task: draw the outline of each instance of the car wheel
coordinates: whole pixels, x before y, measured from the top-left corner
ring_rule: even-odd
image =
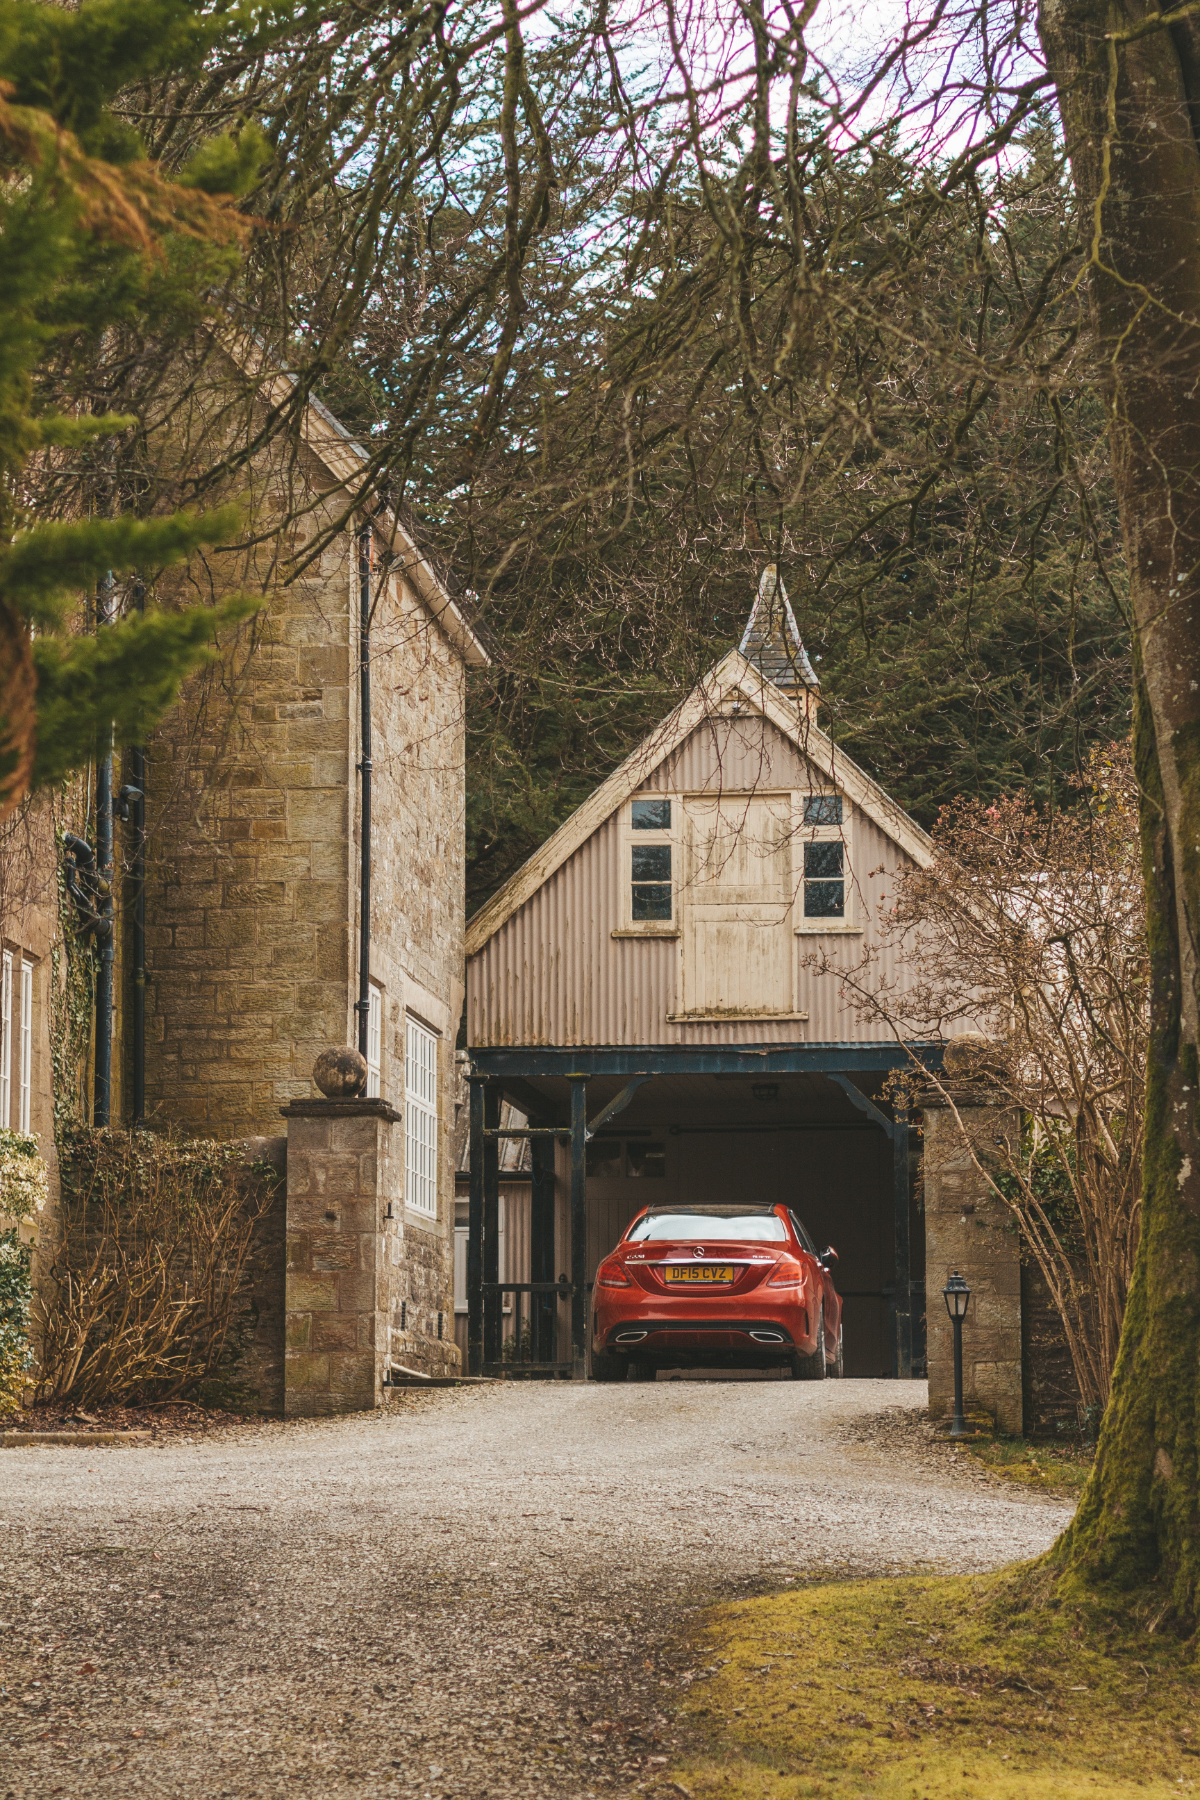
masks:
[[[657,1369],[655,1365],[647,1361],[630,1361],[629,1368],[629,1379],[636,1382],[651,1382],[656,1379]]]
[[[591,1354],[589,1380],[601,1382],[622,1382],[628,1377],[629,1365],[627,1358],[593,1350]]]
[[[791,1363],[791,1371],[793,1379],[813,1381],[825,1380],[827,1372],[826,1349],[824,1322],[824,1311],[822,1302],[818,1319],[815,1350],[810,1355],[800,1354],[793,1357]]]
[[[832,1378],[844,1378],[844,1337],[842,1325],[839,1323],[835,1357],[827,1366],[827,1375]]]

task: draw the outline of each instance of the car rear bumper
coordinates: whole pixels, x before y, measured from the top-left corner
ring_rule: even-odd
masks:
[[[597,1337],[597,1347],[609,1353],[637,1358],[710,1358],[716,1360],[767,1360],[794,1355],[798,1345],[786,1326],[773,1319],[643,1319],[618,1321]]]

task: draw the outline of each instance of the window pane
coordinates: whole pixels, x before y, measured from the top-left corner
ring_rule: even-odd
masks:
[[[635,922],[647,920],[670,921],[672,917],[672,891],[670,886],[657,886],[635,885],[632,890],[632,917]]]
[[[20,992],[21,1006],[18,1114],[18,1131],[29,1134],[31,1121],[31,1098],[33,970],[31,965],[22,962],[20,972]]]
[[[636,830],[669,830],[671,825],[671,803],[669,799],[659,800],[633,800],[632,805],[632,828]]]
[[[844,884],[839,881],[811,881],[805,883],[805,917],[844,917]]]
[[[11,1116],[11,1067],[13,1000],[13,958],[11,952],[5,951],[0,958],[0,1128],[9,1129]]]
[[[627,1144],[628,1173],[630,1177],[640,1177],[659,1178],[665,1177],[665,1148],[662,1142],[631,1142]]]
[[[411,1019],[406,1020],[406,1081],[405,1114],[406,1140],[405,1198],[407,1206],[434,1218],[437,1212],[437,1041],[433,1034]]]
[[[811,843],[805,845],[804,872],[807,879],[827,877],[841,877],[843,873],[843,856],[844,846],[839,842],[829,843]]]
[[[786,1242],[786,1232],[782,1220],[770,1210],[740,1211],[735,1208],[700,1208],[693,1210],[651,1212],[630,1230],[626,1242],[672,1239],[683,1241],[728,1240],[774,1242]]]
[[[671,878],[671,845],[639,845],[632,848],[632,877],[635,882],[669,882]]]
[[[601,1179],[621,1179],[623,1169],[622,1144],[620,1140],[594,1140],[586,1146],[587,1176]]]
[[[808,796],[804,802],[803,818],[806,825],[840,825],[843,821],[842,797],[834,795]]]
[[[368,1007],[368,1021],[366,1058],[368,1067],[367,1097],[379,1097],[381,1093],[381,992],[373,984],[369,990]]]

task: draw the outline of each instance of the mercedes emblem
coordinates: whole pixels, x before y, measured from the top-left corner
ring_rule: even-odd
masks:
[[[701,1258],[705,1255],[705,1250],[701,1247],[694,1248],[694,1257]]]

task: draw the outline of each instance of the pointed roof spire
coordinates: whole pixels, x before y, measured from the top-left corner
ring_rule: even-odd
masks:
[[[804,689],[818,690],[819,682],[803,646],[787,593],[776,565],[770,564],[764,569],[753,608],[739,647],[740,653],[758,669],[763,678],[785,693],[797,695]]]

